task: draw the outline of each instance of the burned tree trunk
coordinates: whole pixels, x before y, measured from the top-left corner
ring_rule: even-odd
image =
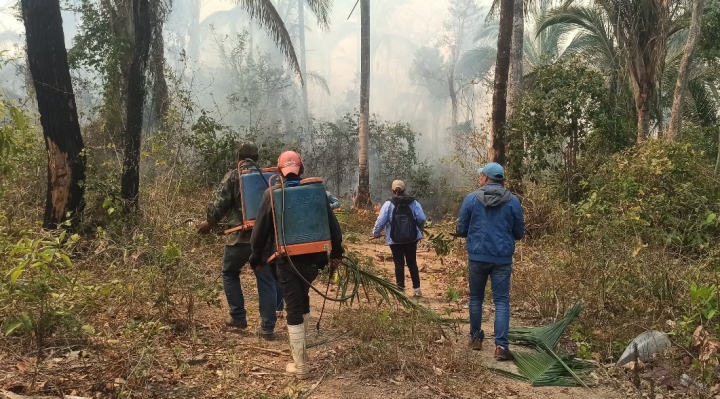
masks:
[[[64,39],[59,0],[22,0],[21,3],[27,41],[27,58],[34,85],[48,157],[47,196],[43,226],[47,228],[57,228],[66,220],[78,221],[84,206],[85,159],[83,152],[84,145],[81,134]]]
[[[121,194],[125,204],[125,210],[130,212],[138,210],[139,200],[139,186],[140,152],[143,115],[146,93],[146,87],[145,82],[148,56],[152,38],[151,18],[148,0],[133,0],[133,25],[135,34],[132,52],[132,59],[128,78],[127,101],[127,121],[125,139],[125,147],[121,185]]]

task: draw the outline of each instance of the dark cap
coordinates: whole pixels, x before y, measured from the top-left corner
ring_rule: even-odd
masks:
[[[251,142],[239,142],[238,145],[238,157],[240,160],[249,159],[247,158],[257,161],[259,155],[259,151],[257,145]]]

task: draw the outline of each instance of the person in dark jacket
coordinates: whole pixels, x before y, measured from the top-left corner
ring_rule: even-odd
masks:
[[[469,305],[470,327],[470,347],[474,350],[481,350],[484,337],[484,333],[481,327],[482,321],[482,308],[487,280],[490,279],[495,307],[495,323],[494,327],[495,355],[496,360],[511,360],[512,356],[509,350],[508,333],[510,321],[510,284],[512,269],[512,260],[515,249],[515,242],[523,237],[525,228],[522,208],[519,199],[502,186],[505,180],[503,167],[496,163],[490,163],[478,170],[480,181],[480,189],[468,195],[463,202],[457,224],[457,236],[467,238],[466,243],[469,260],[469,278],[470,298]]]
[[[277,289],[277,298],[276,302],[277,304],[276,313],[276,317],[280,318],[284,317],[283,310],[284,312],[284,302],[281,288],[278,281],[276,291]],[[336,197],[329,191],[326,191],[326,195],[331,208],[333,210],[341,208],[342,204],[340,200]]]
[[[242,163],[239,167],[228,172],[217,189],[207,210],[206,220],[198,226],[198,233],[207,235],[225,216],[228,223],[228,229],[243,224],[243,219],[241,209],[241,194],[239,188],[239,169],[250,168],[251,164],[243,161],[249,159],[257,163],[259,157],[258,148],[254,143],[247,142],[238,144],[238,161]],[[229,316],[224,323],[228,326],[243,329],[247,328],[245,303],[240,281],[240,271],[251,255],[250,240],[250,232],[246,230],[232,233],[227,236],[226,245],[224,250],[222,272],[224,289],[229,309]],[[258,268],[254,270],[258,289],[260,313],[262,321],[258,333],[267,340],[272,337],[277,319],[275,311],[276,305],[276,283],[271,271]]]
[[[405,284],[405,267],[406,261],[411,277],[415,296],[422,296],[419,273],[417,262],[417,246],[419,241],[422,237],[422,230],[427,220],[420,204],[414,197],[405,195],[405,185],[403,181],[399,180],[394,180],[391,187],[393,195],[392,199],[385,202],[381,208],[373,230],[373,236],[377,238],[381,237],[382,231],[385,230],[386,241],[391,250],[395,267],[396,284],[404,290]],[[392,218],[395,207],[401,204],[408,205],[414,217],[416,226],[416,232],[410,240],[406,242],[395,242],[392,238]]]
[[[329,263],[332,271],[338,267],[343,254],[341,229],[328,201],[324,201],[327,211],[332,247],[329,257],[326,252],[293,256],[288,260],[282,257],[273,259],[271,267],[275,270],[281,287],[287,313],[286,317],[293,363],[286,365],[286,371],[302,379],[307,377],[309,369],[307,364],[305,344],[305,333],[310,311],[310,299],[309,295],[310,285],[316,278],[320,269],[324,268]],[[270,199],[273,190],[269,189],[264,194],[255,223],[251,239],[252,254],[249,261],[252,267],[260,267],[267,262],[268,257],[276,251],[275,234],[275,226]],[[285,188],[299,185],[304,168],[300,157],[296,152],[289,151],[282,153],[278,160],[278,168]],[[293,223],[288,218],[285,223]]]

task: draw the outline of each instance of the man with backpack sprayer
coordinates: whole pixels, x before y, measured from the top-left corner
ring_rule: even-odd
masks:
[[[395,267],[396,284],[404,291],[405,283],[405,276],[404,271],[406,261],[411,277],[415,296],[422,296],[419,273],[417,262],[417,248],[418,242],[422,237],[422,229],[426,222],[426,217],[419,202],[413,197],[405,195],[405,183],[400,180],[394,180],[391,187],[393,195],[392,199],[383,204],[373,230],[373,238],[380,238],[383,230],[385,230],[386,241],[391,250]]]
[[[228,172],[223,179],[207,209],[206,220],[198,226],[198,234],[208,234],[218,224],[223,217],[227,217],[228,225],[232,227],[243,225],[243,217],[241,209],[241,194],[239,184],[239,176],[240,170],[250,168],[252,164],[246,160],[257,162],[259,157],[258,148],[255,144],[247,142],[238,144],[238,157],[239,167]],[[227,326],[242,329],[247,328],[247,323],[244,296],[240,282],[240,271],[251,256],[250,238],[251,232],[247,230],[238,230],[227,235],[226,245],[224,250],[222,271],[224,292],[230,309],[228,317],[225,322]],[[272,339],[276,322],[276,282],[269,268],[254,268],[258,291],[260,314],[262,319],[258,334],[265,339]]]
[[[466,243],[469,261],[469,287],[470,349],[475,350],[482,350],[484,335],[482,328],[482,309],[487,281],[490,278],[495,310],[494,336],[496,360],[504,361],[513,359],[509,349],[508,335],[510,322],[510,288],[513,255],[515,251],[515,242],[523,237],[525,228],[522,207],[518,198],[502,186],[505,180],[503,167],[496,163],[489,163],[482,168],[478,169],[480,189],[468,195],[463,202],[457,223],[456,236],[467,238]]]
[[[284,317],[283,310],[284,312],[284,302],[281,288],[278,281],[277,286],[277,304],[276,315],[278,319]],[[342,205],[341,201],[336,197],[329,191],[326,191],[327,198],[329,203],[332,210],[340,209]],[[317,326],[319,332],[319,320]]]
[[[329,263],[332,273],[340,264],[343,252],[340,226],[326,196],[306,195],[292,198],[290,191],[310,187],[322,179],[301,179],[304,169],[300,156],[291,150],[280,155],[278,162],[279,173],[282,178],[277,186],[270,187],[263,196],[251,238],[252,255],[249,260],[251,266],[260,268],[267,263],[275,271],[281,286],[286,306],[289,340],[293,361],[286,366],[286,371],[302,379],[308,378],[310,369],[307,362],[305,339],[310,310],[310,300],[309,295],[310,285],[317,278],[319,271]],[[285,241],[291,230],[297,231],[308,229],[304,224],[312,225],[320,221],[324,224],[326,213],[328,226],[315,226],[329,235],[330,256],[321,245],[319,252],[314,247],[315,242],[289,245]],[[311,237],[320,231],[305,231],[291,238]],[[282,196],[280,200],[275,199],[275,192]],[[304,252],[301,248],[312,248]],[[289,199],[285,204],[286,193]],[[304,217],[306,221],[297,221]],[[282,226],[279,232],[277,226]]]

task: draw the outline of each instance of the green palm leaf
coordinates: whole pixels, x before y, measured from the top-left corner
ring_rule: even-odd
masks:
[[[341,297],[346,297],[352,286],[355,294],[348,299],[350,305],[363,294],[369,299],[368,291],[374,291],[379,295],[383,302],[390,305],[394,302],[409,310],[417,312],[431,321],[443,322],[449,320],[441,318],[438,314],[407,297],[402,289],[387,280],[361,268],[358,261],[357,257],[352,254],[343,262],[345,271],[338,274],[337,281]]]
[[[275,8],[271,0],[236,0],[239,5],[246,10],[253,20],[254,20],[261,26],[265,28],[283,54],[290,63],[296,75],[300,78],[301,84],[304,84],[300,66],[292,42],[291,37],[286,27],[284,22]]]
[[[566,363],[561,359],[548,352],[532,351],[529,352],[513,352],[514,360],[520,374],[512,373],[504,370],[492,369],[494,371],[504,376],[518,380],[528,382],[534,386],[586,386],[575,374],[588,368],[586,364],[570,361]]]
[[[577,372],[587,369],[590,365],[570,360],[564,361],[554,350],[563,334],[569,325],[577,319],[583,308],[583,304],[576,304],[568,313],[565,318],[543,327],[528,328],[510,327],[508,338],[512,344],[530,347],[533,351],[527,352],[513,352],[514,362],[519,371],[520,375],[498,370],[493,370],[508,377],[528,382],[536,386],[588,386],[578,377]]]
[[[545,348],[554,349],[568,326],[577,319],[583,308],[583,304],[576,304],[569,312],[565,318],[546,326],[530,328],[515,327],[511,327],[509,331],[508,338],[511,343],[519,345],[532,347],[536,349],[541,349]]]
[[[330,21],[330,14],[333,4],[332,0],[305,0],[308,6],[316,17],[319,25],[324,29],[329,29]]]
[[[621,59],[614,38],[612,25],[603,11],[595,7],[565,5],[552,10],[538,20],[536,35],[540,35],[547,30],[557,26],[573,27],[580,30],[564,51],[569,54],[580,54],[586,57],[590,63],[602,68],[607,68],[612,71],[621,70]],[[566,29],[565,34],[570,33]]]

